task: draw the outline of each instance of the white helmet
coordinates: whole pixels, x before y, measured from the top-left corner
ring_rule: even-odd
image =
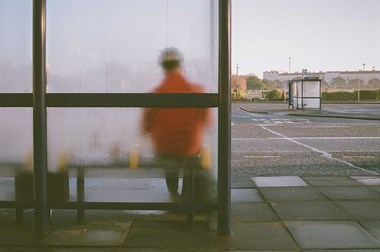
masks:
[[[166,62],[177,62],[181,65],[184,59],[184,56],[178,49],[173,47],[168,47],[170,48],[164,48],[166,49],[162,50],[158,58],[158,62],[161,66],[162,65]]]

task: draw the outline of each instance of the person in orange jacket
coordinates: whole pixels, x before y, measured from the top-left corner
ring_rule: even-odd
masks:
[[[201,162],[199,156],[203,142],[202,138],[205,127],[211,123],[209,109],[201,108],[146,108],[143,114],[142,129],[144,133],[150,133],[157,159],[157,163],[165,168],[166,185],[173,201],[180,201],[180,194],[178,193],[179,173],[180,167],[185,168],[182,194],[186,194],[185,190],[186,186],[186,168],[201,169]],[[200,85],[192,83],[186,79],[182,73],[183,54],[178,49],[171,47],[163,50],[158,58],[158,62],[161,66],[165,74],[164,78],[157,88],[154,89],[153,93],[204,93],[205,91]]]

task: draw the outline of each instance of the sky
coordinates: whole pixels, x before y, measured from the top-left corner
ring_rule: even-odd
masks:
[[[232,0],[232,74],[236,74],[238,64],[238,75],[254,73],[261,78],[264,71],[275,70],[289,72],[289,57],[291,57],[290,64],[291,72],[297,71],[301,72],[303,68],[312,71],[341,71],[350,70],[355,71],[363,68],[363,62],[366,70],[380,69],[380,20],[379,16],[380,10],[380,0]]]
[[[209,1],[199,0],[67,0],[47,0],[46,49],[48,72],[48,90],[53,91],[52,86],[59,86],[73,92],[108,92],[110,83],[116,87],[126,87],[125,92],[145,92],[157,84],[162,76],[162,71],[157,61],[158,56],[165,47],[178,47],[185,56],[185,73],[196,82],[207,87],[209,92],[217,90],[217,82],[211,80],[209,73],[214,70],[210,63],[211,54],[210,42],[214,35],[210,30],[211,9]],[[30,78],[30,71],[20,73],[20,68],[24,65],[30,65],[32,60],[32,0],[0,0],[0,92],[5,90],[9,92],[16,92],[22,90],[31,90],[31,83],[26,87],[17,86],[12,84],[26,83],[20,77]],[[1,83],[7,83],[2,88]]]
[[[232,56],[231,67],[232,74],[236,74],[237,63],[239,67],[239,74],[248,74],[253,73],[262,78],[263,71],[290,71],[338,71],[363,69],[363,62],[367,71],[373,68],[380,69],[380,0],[231,0],[232,18]],[[185,61],[203,57],[206,62],[210,52],[210,26],[209,2],[205,0],[77,0],[48,0],[47,53],[50,71],[57,73],[72,74],[84,66],[88,68],[105,63],[110,59],[121,60],[131,68],[140,68],[150,62],[157,68],[156,59],[159,52],[166,45],[179,47],[185,53]],[[31,60],[31,35],[32,1],[20,0],[0,0],[0,60],[8,60],[30,64]],[[193,66],[199,68],[199,63],[193,60]]]

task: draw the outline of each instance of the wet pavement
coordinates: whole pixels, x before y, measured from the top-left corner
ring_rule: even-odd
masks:
[[[232,200],[231,211],[232,231],[230,235],[222,236],[217,234],[216,213],[200,214],[195,215],[195,226],[190,226],[186,220],[186,215],[167,211],[122,211],[86,210],[86,224],[80,225],[76,224],[76,210],[54,210],[51,228],[45,236],[37,236],[34,232],[34,210],[24,210],[24,221],[20,223],[15,222],[15,209],[0,209],[0,252],[7,251],[137,251],[141,252],[162,251],[318,251],[380,251],[380,175],[369,176],[347,175],[325,176],[306,175],[294,176],[232,176],[231,195]],[[118,194],[138,198],[136,188],[150,197],[164,203],[169,198],[163,192],[165,188],[162,178],[156,178],[133,180],[133,186],[118,187]],[[255,108],[254,113],[293,113],[298,115],[305,114],[309,116],[344,116],[356,120],[356,115],[346,110],[296,111],[284,109],[268,110]],[[362,111],[357,115],[367,120],[380,120],[379,113],[366,113]],[[96,192],[90,189],[89,196]]]
[[[380,251],[380,176],[284,176],[274,177],[235,177],[232,183],[232,235],[222,236],[217,234],[216,213],[196,214],[195,224],[192,228],[186,220],[186,215],[160,211],[86,211],[86,225],[76,224],[76,210],[54,210],[51,228],[45,236],[35,236],[34,231],[33,210],[25,210],[24,223],[15,223],[15,210],[0,210],[0,251],[143,251],[316,251]]]

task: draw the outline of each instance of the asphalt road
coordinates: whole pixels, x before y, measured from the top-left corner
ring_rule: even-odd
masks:
[[[380,175],[380,121],[315,117],[291,116],[284,112],[287,108],[287,104],[276,104],[232,103],[232,142],[231,146],[232,154],[232,176],[246,175],[250,176],[271,175],[279,175],[283,176],[292,175]],[[322,107],[328,110],[349,113],[380,113],[380,104],[353,104],[337,105],[331,104]],[[256,107],[258,111],[264,109],[270,113],[252,113],[241,110],[242,107],[251,109]]]

